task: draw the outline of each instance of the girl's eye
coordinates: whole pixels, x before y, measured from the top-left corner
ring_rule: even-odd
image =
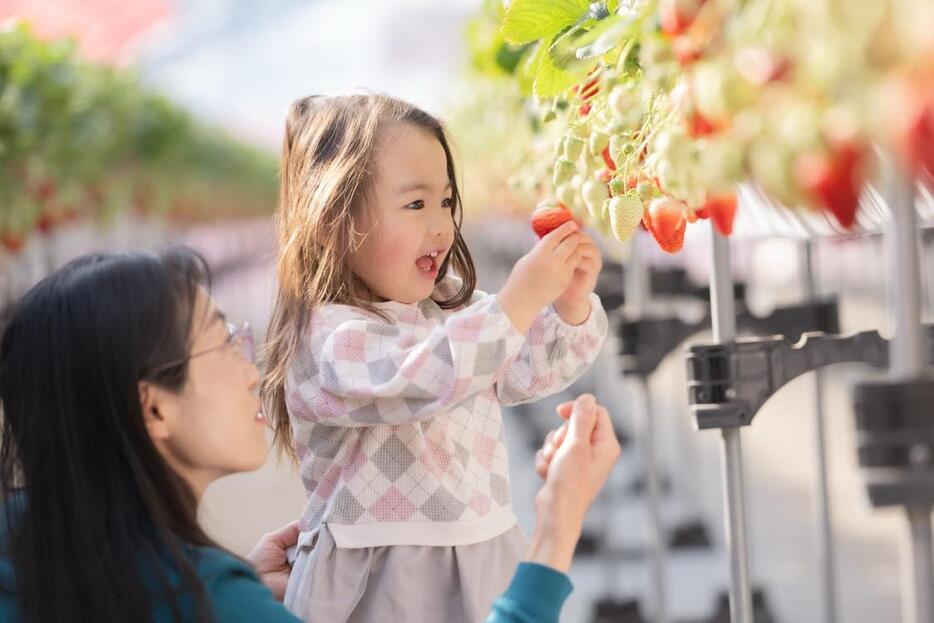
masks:
[[[447,208],[453,208],[453,197],[449,197],[451,198],[446,198],[442,203],[442,207]]]
[[[419,210],[424,208],[424,200],[418,200],[406,205],[406,209]]]

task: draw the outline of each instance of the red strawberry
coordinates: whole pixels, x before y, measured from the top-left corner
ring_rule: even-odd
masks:
[[[582,100],[586,101],[598,94],[600,89],[598,82],[600,77],[594,77],[585,84],[581,90],[580,95]]]
[[[33,197],[40,202],[45,203],[56,194],[56,186],[54,181],[50,178],[45,178],[34,186],[33,191]]]
[[[687,207],[683,202],[669,198],[657,198],[652,201],[643,219],[643,223],[652,234],[661,249],[669,253],[676,253],[682,249],[686,225],[686,219]]]
[[[579,108],[579,114],[580,116],[584,116],[588,115],[591,109],[591,105],[588,103],[584,103],[586,104],[582,104]]]
[[[605,164],[609,170],[614,171],[616,170],[616,165],[611,156],[609,146],[607,146],[602,150],[601,154]]]
[[[36,229],[43,234],[49,234],[55,227],[57,223],[56,215],[46,210],[44,210],[40,215],[36,223]]]
[[[10,232],[4,232],[0,238],[0,241],[5,249],[11,253],[17,253],[22,250],[25,244],[24,238],[22,235]]]
[[[65,207],[63,214],[63,220],[70,223],[74,222],[80,219],[80,212],[74,205],[70,205]]]
[[[679,36],[673,42],[672,47],[675,57],[682,66],[690,65],[701,58],[703,54],[703,48],[686,36]]]
[[[706,0],[659,0],[659,15],[661,28],[663,32],[670,36],[677,36],[682,34],[688,30],[696,17],[699,10]]]
[[[686,117],[687,133],[692,139],[704,137],[716,133],[720,128],[705,117],[695,109]]]
[[[929,88],[927,93],[916,84],[905,79],[894,83],[890,86],[889,100],[894,110],[888,117],[891,121],[896,144],[905,164],[916,172],[927,170],[930,175],[934,175],[934,88]]]
[[[810,152],[799,157],[795,163],[795,179],[802,190],[820,207],[831,212],[843,228],[850,229],[854,226],[864,174],[862,165],[865,149],[853,143],[845,143],[829,152]]]
[[[910,132],[907,143],[907,153],[912,163],[919,169],[925,169],[930,175],[934,175],[934,97],[928,104],[924,113],[920,114],[913,119],[910,128]]]
[[[738,52],[735,57],[735,65],[739,74],[750,83],[760,86],[773,82],[781,81],[788,77],[791,69],[791,62],[787,56],[775,54],[767,48],[756,46],[750,46]]]
[[[563,204],[559,203],[556,205],[549,203],[543,203],[533,213],[531,218],[532,228],[539,237],[543,237],[566,222],[573,220],[573,215]]]
[[[720,195],[708,195],[705,199],[704,204],[695,212],[698,218],[705,218],[709,217],[713,225],[722,235],[727,236],[731,235],[733,230],[733,224],[737,208],[737,198],[734,192]]]

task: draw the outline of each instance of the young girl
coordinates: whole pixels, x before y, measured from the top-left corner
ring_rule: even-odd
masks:
[[[477,622],[484,618],[494,598],[505,589],[527,545],[513,515],[500,407],[537,399],[567,387],[594,361],[608,331],[606,316],[593,289],[602,262],[595,244],[572,221],[544,237],[514,268],[506,284],[496,296],[475,292],[475,268],[460,232],[461,208],[453,160],[442,125],[434,117],[404,102],[382,95],[304,98],[292,105],[286,124],[281,175],[279,293],[268,335],[268,366],[262,394],[280,446],[297,457],[309,499],[301,521],[302,532],[285,603],[303,619],[319,622]]]

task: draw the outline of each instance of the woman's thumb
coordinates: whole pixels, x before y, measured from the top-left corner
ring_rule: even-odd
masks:
[[[584,394],[575,400],[570,417],[566,439],[572,440],[583,441],[589,444],[590,442],[596,421],[596,402],[594,397],[589,394]]]

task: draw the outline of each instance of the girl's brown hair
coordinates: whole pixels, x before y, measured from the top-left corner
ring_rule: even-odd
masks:
[[[285,382],[290,361],[296,355],[314,308],[330,303],[351,305],[377,313],[366,286],[350,271],[348,259],[365,236],[355,227],[365,208],[365,197],[371,185],[375,151],[381,129],[396,123],[408,123],[434,134],[444,150],[453,200],[454,244],[439,271],[436,282],[443,280],[451,267],[464,282],[451,298],[436,301],[444,309],[456,309],[469,301],[477,282],[473,262],[460,230],[463,213],[452,155],[443,125],[437,118],[404,101],[382,95],[352,95],[344,96],[310,96],[292,103],[287,117],[282,151],[280,203],[276,217],[280,248],[278,260],[278,294],[268,330],[264,356],[266,367],[261,390],[265,412],[274,426],[274,445],[283,453],[295,458],[285,396]]]

